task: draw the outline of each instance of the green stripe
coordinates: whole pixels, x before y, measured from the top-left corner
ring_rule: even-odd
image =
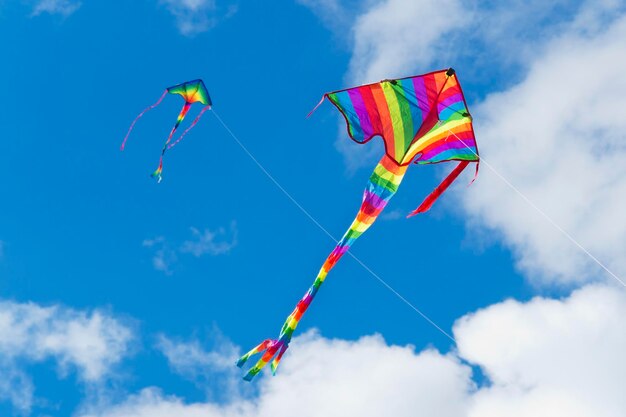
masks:
[[[392,182],[382,178],[380,176],[376,175],[372,175],[373,176],[369,180],[376,185],[378,185],[385,188],[390,191],[394,193],[398,190],[398,185]]]
[[[388,107],[393,127],[393,138],[385,138],[388,140],[392,139],[394,146],[394,155],[396,160],[402,160],[406,146],[404,142],[405,132],[404,134],[405,128],[401,115],[401,111],[398,98],[394,90],[393,85],[389,82],[382,82],[381,84]]]
[[[413,139],[414,133],[413,123],[410,104],[405,95],[405,89],[401,86],[403,82],[413,82],[410,80],[400,80],[399,82],[400,84],[393,87],[394,91],[396,94],[400,112],[404,127],[404,146],[402,150],[402,158],[404,157]]]
[[[351,229],[349,230],[348,230],[342,239],[342,241],[346,241],[350,239],[356,239],[362,235],[364,233]]]

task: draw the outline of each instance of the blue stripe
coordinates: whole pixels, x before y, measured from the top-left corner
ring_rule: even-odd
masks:
[[[358,142],[363,143],[365,139],[365,137],[360,121],[359,117],[355,110],[351,99],[347,91],[343,91],[338,93],[334,94],[339,105],[343,111],[342,111],[348,121],[348,125],[353,139]]]

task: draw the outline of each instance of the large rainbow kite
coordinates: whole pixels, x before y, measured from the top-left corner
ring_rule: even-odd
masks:
[[[158,106],[167,94],[179,94],[185,101],[176,121],[162,149],[158,167],[151,175],[155,179],[160,182],[162,178],[163,158],[165,152],[173,147],[181,141],[185,136],[197,123],[205,111],[211,108],[212,103],[207,89],[202,80],[199,79],[186,82],[167,88],[156,102],[142,111],[133,121],[121,145],[121,150],[124,150],[127,140],[137,121],[148,111]],[[171,142],[172,138],[193,104],[198,102],[205,106],[191,124],[176,141]]]
[[[324,94],[320,104],[327,98],[333,103],[345,118],[349,136],[358,143],[365,143],[375,136],[381,136],[385,146],[385,154],[374,169],[364,193],[361,207],[351,226],[325,261],[314,282],[286,320],[277,339],[267,339],[239,359],[237,365],[241,368],[252,355],[264,352],[260,359],[243,378],[249,381],[269,362],[274,373],[291,340],[293,334],[301,318],[318,292],[328,273],[351,246],[374,222],[397,190],[411,161],[417,164],[431,164],[452,161],[460,161],[456,167],[410,216],[427,211],[437,199],[471,162],[475,162],[477,173],[479,158],[472,122],[462,90],[453,68],[416,76],[381,82]]]

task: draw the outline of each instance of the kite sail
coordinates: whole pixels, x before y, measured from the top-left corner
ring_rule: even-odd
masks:
[[[351,226],[325,261],[314,282],[286,320],[277,339],[267,339],[239,359],[237,365],[241,368],[252,355],[264,352],[259,360],[243,378],[249,381],[271,361],[271,369],[274,373],[290,342],[297,325],[311,303],[328,273],[338,261],[350,248],[354,241],[370,227],[396,192],[411,162],[418,164],[431,164],[452,161],[460,161],[458,165],[410,216],[427,211],[434,202],[471,162],[475,162],[477,174],[479,157],[470,115],[459,83],[453,69],[434,71],[428,74],[380,82],[325,94],[318,106],[327,98],[333,103],[345,118],[349,136],[358,143],[365,143],[375,136],[381,136],[385,146],[385,154],[375,168],[366,187],[360,209]]]
[[[206,110],[210,109],[212,104],[208,91],[202,80],[198,79],[173,86],[166,89],[156,103],[143,110],[135,119],[132,123],[125,137],[121,146],[121,150],[124,150],[127,140],[137,121],[148,111],[158,106],[167,94],[179,94],[185,101],[185,102],[178,116],[177,120],[168,137],[162,149],[158,167],[151,175],[155,179],[160,182],[162,178],[163,158],[166,151],[177,145],[197,123]],[[204,106],[196,118],[191,124],[176,141],[171,142],[172,138],[193,104],[197,102],[203,104]]]

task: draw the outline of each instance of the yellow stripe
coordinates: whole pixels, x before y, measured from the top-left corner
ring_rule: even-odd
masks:
[[[375,169],[374,171],[377,175],[386,180],[391,182],[396,185],[399,185],[404,175],[404,173],[401,175],[397,175],[388,170],[381,165],[379,164]]]
[[[455,120],[445,123],[437,128],[430,131],[412,145],[401,163],[406,163],[411,160],[414,156],[428,146],[444,138],[449,134],[453,135],[447,131],[455,132],[459,127],[466,125],[469,131],[471,124],[471,118],[463,118],[461,119]]]

